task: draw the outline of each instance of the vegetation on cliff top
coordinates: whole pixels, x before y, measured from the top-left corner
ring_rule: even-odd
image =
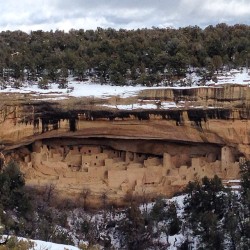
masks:
[[[0,70],[1,76],[6,82],[10,77],[15,79],[17,87],[24,78],[30,80],[37,80],[37,77],[42,77],[41,85],[46,87],[48,80],[57,81],[65,88],[65,80],[70,73],[82,80],[88,77],[94,77],[101,83],[110,82],[117,85],[130,84],[138,84],[149,85],[163,81],[170,82],[174,79],[184,76],[189,69],[193,67],[207,70],[199,70],[199,74],[205,78],[209,78],[222,67],[235,68],[244,66],[249,63],[250,53],[250,27],[246,25],[239,25],[229,26],[223,23],[215,26],[209,26],[204,29],[195,26],[176,29],[169,28],[163,29],[158,28],[131,30],[118,30],[97,28],[97,30],[71,30],[67,33],[57,30],[53,32],[33,31],[29,34],[19,31],[6,31],[0,33]]]

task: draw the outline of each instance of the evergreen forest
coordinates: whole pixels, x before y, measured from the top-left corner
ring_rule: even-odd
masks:
[[[133,84],[151,85],[164,82],[168,86],[173,80],[182,78],[188,72],[196,71],[205,79],[211,78],[213,74],[224,68],[226,70],[248,66],[250,59],[250,26],[241,24],[230,26],[221,22],[215,26],[211,25],[203,29],[197,26],[191,26],[177,29],[171,28],[158,28],[130,30],[121,29],[117,30],[110,28],[106,29],[98,28],[94,30],[71,30],[67,32],[58,30],[47,32],[40,30],[27,33],[20,31],[1,31],[0,36],[0,73],[1,81],[17,80],[21,83],[23,80],[36,81],[40,78],[55,82],[65,81],[69,74],[83,81],[93,76],[96,82],[120,85]]]

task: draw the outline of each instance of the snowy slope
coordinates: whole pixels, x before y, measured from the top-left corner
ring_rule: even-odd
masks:
[[[3,89],[0,89],[0,93],[26,93],[33,94],[34,98],[38,99],[44,95],[51,95],[53,99],[59,99],[66,98],[71,96],[76,97],[101,97],[103,98],[113,96],[128,97],[136,95],[139,91],[152,88],[157,89],[164,89],[168,87],[162,86],[159,87],[155,86],[151,87],[139,86],[119,86],[105,85],[94,83],[90,81],[85,82],[81,82],[75,81],[72,77],[68,77],[68,89],[59,89],[58,84],[52,83],[49,85],[49,89],[39,89],[38,84],[33,82],[31,83],[25,82],[22,87],[18,88],[14,88],[7,84],[7,88]],[[250,82],[250,76],[246,69],[240,70],[232,70],[229,72],[220,73],[217,77],[217,82],[211,81],[213,80],[207,82],[206,85],[234,84],[241,84],[248,85]],[[193,73],[187,76],[185,80],[189,79],[192,83],[191,87],[197,87],[200,78]],[[189,87],[179,87],[177,82],[173,88],[191,88]]]
[[[66,250],[64,249],[71,250],[79,250],[79,248],[77,247],[72,246],[68,245],[59,244],[48,242],[37,240],[30,240],[33,241],[35,243],[34,250],[39,250],[43,249],[46,250],[44,249],[53,250]]]

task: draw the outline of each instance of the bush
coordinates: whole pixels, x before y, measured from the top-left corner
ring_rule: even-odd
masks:
[[[47,78],[44,78],[38,82],[38,87],[41,89],[49,89],[48,80]]]
[[[150,217],[154,220],[158,222],[164,220],[162,219],[166,218],[166,213],[165,209],[167,205],[163,198],[157,198],[153,207],[152,208],[150,215]]]
[[[61,89],[66,89],[68,86],[68,81],[65,79],[61,79],[58,83],[58,88]]]
[[[30,200],[26,193],[24,189],[25,182],[24,177],[20,170],[18,165],[14,162],[10,162],[4,169],[2,173],[0,175],[0,203],[2,206],[4,210],[17,209],[18,212],[24,215],[26,213],[30,210],[31,206]]]
[[[126,247],[129,249],[133,250],[134,249],[138,250],[143,249],[152,245],[153,244],[152,239],[153,232],[152,225],[150,225],[144,216],[141,212],[138,206],[134,204],[132,204],[132,205],[127,211],[126,217],[123,221],[122,219],[120,226],[119,224],[119,229],[122,235],[121,239],[120,240],[121,246]]]
[[[51,235],[50,241],[55,243],[62,244],[70,245],[74,245],[74,242],[71,236],[68,232],[58,229],[57,230],[56,229],[54,233],[53,231],[52,237]]]
[[[7,241],[6,245],[4,245],[0,246],[0,250],[29,250],[34,249],[34,242],[26,240],[20,240],[16,237],[12,237]]]

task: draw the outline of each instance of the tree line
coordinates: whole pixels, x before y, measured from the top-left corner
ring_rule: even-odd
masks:
[[[110,28],[106,29],[98,28],[94,30],[71,30],[67,32],[58,30],[47,32],[40,30],[27,33],[20,31],[1,31],[0,36],[0,75],[5,82],[11,77],[20,81],[24,79],[35,80],[40,77],[53,81],[59,81],[65,79],[70,73],[82,81],[87,77],[96,77],[96,81],[121,85],[126,84],[140,84],[149,85],[161,82],[169,83],[174,79],[184,76],[192,68],[205,69],[205,73],[201,71],[205,78],[210,76],[223,67],[232,68],[242,67],[248,64],[250,56],[250,26],[241,24],[230,26],[222,23],[215,26],[209,26],[204,29],[197,26],[191,26],[177,29],[171,28],[159,28],[128,30],[123,29],[117,30]]]

